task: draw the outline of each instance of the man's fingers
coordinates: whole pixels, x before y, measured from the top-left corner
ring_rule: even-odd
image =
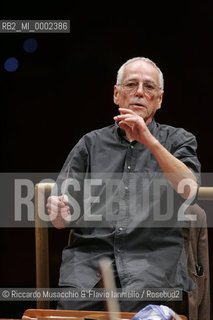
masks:
[[[52,203],[48,203],[46,206],[48,210],[59,211],[61,209],[63,208],[61,208],[56,204]]]
[[[121,121],[123,121],[128,122],[134,124],[139,123],[138,120],[139,120],[137,116],[126,114],[127,115],[119,115],[114,117],[115,122],[116,121],[120,121],[119,123],[119,125]]]
[[[58,214],[62,214],[67,212],[70,213],[70,208],[67,206],[63,208],[60,208],[56,206],[50,206],[52,207],[48,208],[48,213],[51,214],[51,213]]]
[[[121,121],[120,123],[119,121],[119,126],[123,129],[125,130],[128,129],[130,130],[132,126],[132,124],[131,126],[128,122],[128,125],[125,121]]]
[[[125,108],[119,108],[119,110],[118,108],[119,112],[127,114],[136,114],[133,110]]]
[[[131,115],[129,114],[120,114],[122,115],[118,115],[114,117],[114,120],[119,121],[120,119],[120,121],[133,116],[131,113]]]
[[[62,199],[61,200],[65,205],[69,203],[68,202],[69,200],[67,195],[66,194],[62,195],[61,197],[58,197]]]
[[[67,224],[71,222],[71,217],[70,210],[64,210],[64,209],[59,212],[53,211],[50,212],[49,215],[51,221],[57,229],[58,228],[64,228]]]
[[[71,222],[71,216],[70,212],[64,212],[66,213],[62,213],[61,215],[64,220],[68,222]]]
[[[67,195],[63,195],[61,196],[51,196],[48,198],[46,206],[50,219],[55,227],[59,229],[65,228],[71,221],[71,215],[69,206],[67,205],[68,203],[68,197]]]
[[[124,120],[124,121],[129,122],[134,122],[134,123],[138,121],[138,118],[134,116],[129,115],[128,117],[126,116]]]
[[[55,220],[56,219],[66,219],[66,221],[68,216],[72,217],[71,216],[70,211],[68,210],[64,211],[59,211],[61,212],[51,211],[49,215],[51,221]]]
[[[52,196],[50,197],[49,197],[47,201],[47,205],[45,206],[49,207],[53,205],[57,206],[62,208],[63,207],[68,203],[68,200],[66,204],[64,200],[65,199],[61,198],[66,196],[59,196],[61,197],[56,196]],[[65,200],[67,200],[66,197]]]

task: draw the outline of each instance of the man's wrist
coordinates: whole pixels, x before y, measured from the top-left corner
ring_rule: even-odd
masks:
[[[153,135],[152,137],[149,141],[146,146],[148,147],[146,148],[149,148],[152,153],[156,152],[162,145],[160,143]]]

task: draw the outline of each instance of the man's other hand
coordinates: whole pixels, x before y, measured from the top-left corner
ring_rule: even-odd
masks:
[[[67,227],[71,220],[71,215],[69,206],[68,205],[68,199],[67,195],[63,195],[61,196],[51,196],[48,198],[46,208],[47,206],[49,216],[52,223],[57,229],[61,229]]]

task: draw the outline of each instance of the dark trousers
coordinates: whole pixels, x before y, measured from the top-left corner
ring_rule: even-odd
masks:
[[[132,301],[126,300],[119,301],[120,309],[121,312],[137,312],[149,304],[164,305],[169,307],[178,314],[188,316],[188,298],[187,293],[183,292],[183,301],[146,301],[136,300]],[[62,310],[75,310],[98,311],[107,311],[106,301],[94,301],[90,300],[86,301],[82,300],[74,300],[72,301],[60,300],[57,305],[57,309]],[[117,274],[115,272],[115,280],[117,288],[121,288],[120,280]],[[93,288],[103,288],[101,281]]]

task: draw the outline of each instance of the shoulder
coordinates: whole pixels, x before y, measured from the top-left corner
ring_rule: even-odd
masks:
[[[112,124],[111,125],[101,128],[93,130],[86,134],[85,133],[85,137],[92,136],[97,136],[107,133],[109,133],[114,130],[115,126],[116,125]]]
[[[166,132],[170,135],[179,134],[177,135],[182,135],[187,137],[188,136],[192,136],[194,135],[190,132],[181,127],[176,127],[165,124],[161,124],[156,122],[156,126],[158,127],[159,131]]]
[[[115,125],[114,124],[98,129],[94,130],[84,135],[82,138],[84,141],[85,142],[93,141],[97,139],[104,139],[104,138],[112,136],[115,130]]]
[[[193,134],[185,129],[180,127],[176,127],[165,124],[162,124],[156,123],[156,126],[160,135],[164,136],[167,139],[173,144],[174,143],[180,144],[185,142],[187,141],[196,142],[196,138],[195,138],[194,134]]]

